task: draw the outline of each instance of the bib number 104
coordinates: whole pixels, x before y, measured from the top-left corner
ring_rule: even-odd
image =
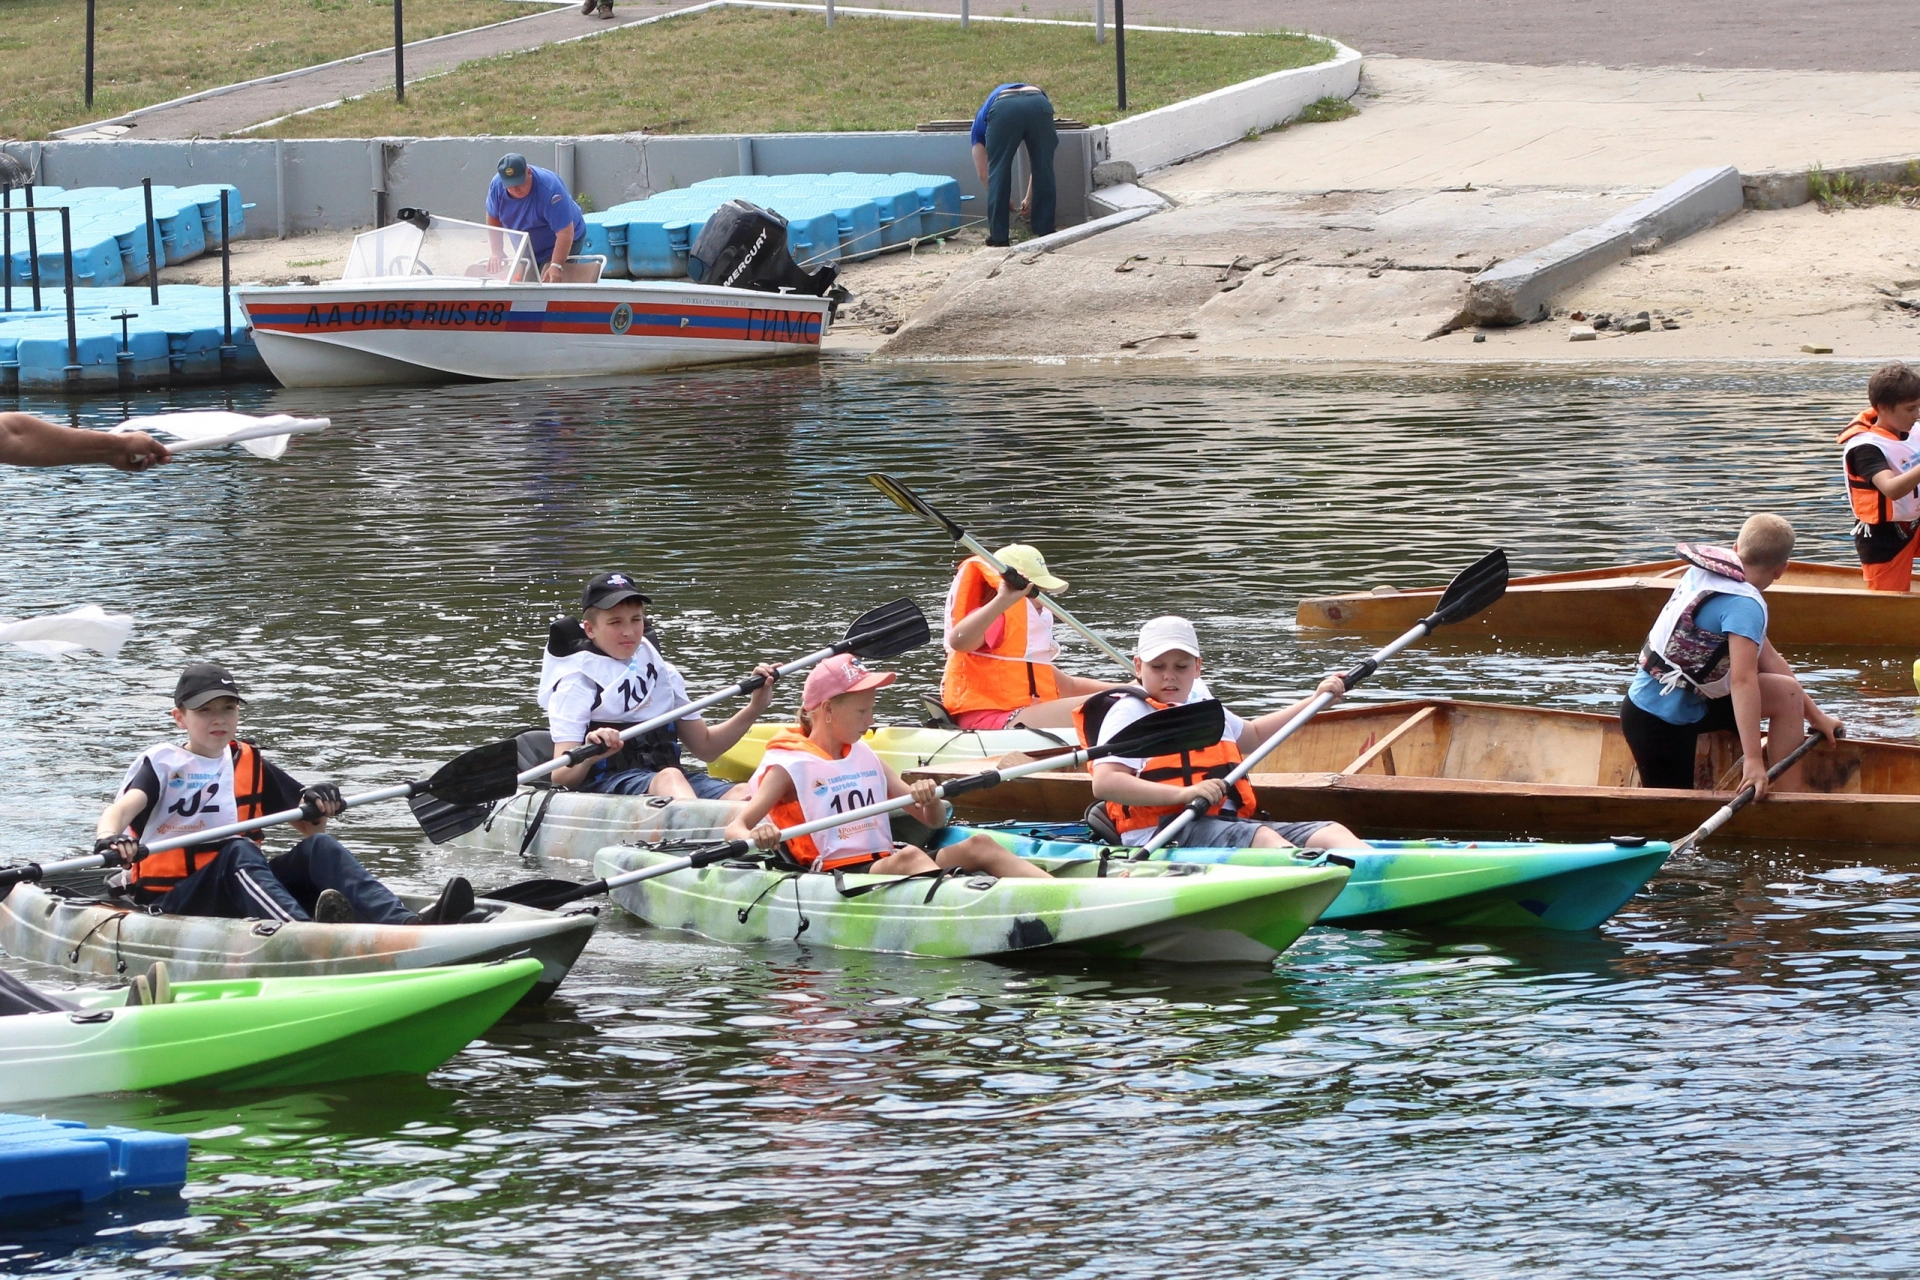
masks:
[[[830,812],[837,815],[871,805],[877,802],[877,791],[864,792],[855,788],[842,793],[833,794],[830,804]]]

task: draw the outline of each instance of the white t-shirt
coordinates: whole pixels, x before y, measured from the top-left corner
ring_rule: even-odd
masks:
[[[654,718],[691,701],[682,675],[644,639],[626,663],[589,649],[545,663],[539,701],[549,715],[549,729],[556,743],[584,741],[590,723],[635,724]],[[697,711],[680,717],[680,723],[702,719]]]
[[[1098,744],[1105,744],[1122,730],[1155,710],[1141,698],[1128,696],[1118,699],[1104,717],[1098,737]],[[1225,716],[1225,728],[1222,741],[1232,741],[1237,743],[1246,730],[1247,722],[1229,710],[1223,708]],[[1110,756],[1096,763],[1108,762],[1124,766],[1137,774],[1146,766],[1145,758]],[[1198,682],[1188,698],[1188,705],[1208,700]]]

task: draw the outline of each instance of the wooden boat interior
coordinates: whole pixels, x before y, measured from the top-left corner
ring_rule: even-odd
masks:
[[[1589,586],[1646,581],[1679,579],[1689,567],[1686,562],[1676,559],[1582,570],[1519,575],[1512,578],[1508,589]],[[1831,589],[1857,591],[1864,587],[1858,567],[1813,562],[1791,561],[1776,587]],[[1412,594],[1438,594],[1443,588],[1429,587],[1409,589],[1381,586],[1371,590],[1374,595]]]

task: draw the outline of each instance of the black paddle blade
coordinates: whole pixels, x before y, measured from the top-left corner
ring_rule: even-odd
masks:
[[[884,473],[869,473],[866,478],[884,495],[902,510],[918,515],[943,527],[952,539],[957,541],[964,536],[963,528],[927,503],[905,485]]]
[[[477,893],[475,897],[546,910],[552,910],[577,900],[596,890],[597,886],[584,885],[570,881],[552,878],[531,880]]]
[[[507,738],[468,750],[436,771],[421,788],[448,805],[457,806],[485,805],[512,795],[517,791],[520,766],[518,740]]]
[[[930,631],[924,614],[911,598],[902,598],[871,610],[857,618],[849,627],[843,642],[848,651],[863,659],[886,659],[918,648],[930,642]]]
[[[1154,711],[1127,726],[1099,749],[1105,755],[1140,758],[1201,749],[1220,743],[1225,733],[1225,713],[1223,705],[1215,698],[1200,702]]]
[[[492,802],[475,805],[451,804],[430,793],[424,792],[409,799],[408,803],[424,834],[435,844],[444,843],[477,828],[486,822],[492,811]]]
[[[1510,571],[1506,554],[1503,549],[1495,549],[1459,573],[1446,589],[1434,611],[1426,620],[1435,626],[1452,624],[1475,616],[1502,598],[1508,586]]]

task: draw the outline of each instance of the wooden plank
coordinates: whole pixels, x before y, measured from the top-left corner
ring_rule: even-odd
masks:
[[[1437,717],[1438,707],[1428,705],[1404,720],[1339,771],[1346,776],[1367,770],[1377,759],[1383,766],[1383,772],[1391,777],[1396,773],[1392,752],[1393,745],[1418,727]]]

